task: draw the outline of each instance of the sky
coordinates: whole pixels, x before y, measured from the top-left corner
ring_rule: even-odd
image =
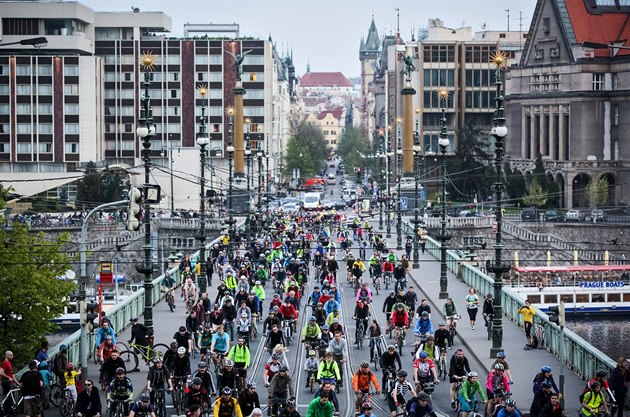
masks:
[[[429,18],[440,18],[446,27],[456,28],[467,26],[477,33],[485,23],[488,30],[507,30],[509,9],[509,20],[510,30],[528,30],[537,0],[394,0],[390,1],[362,0],[190,0],[170,1],[166,0],[77,0],[97,11],[130,11],[132,7],[138,7],[142,11],[162,11],[172,18],[172,32],[174,36],[182,36],[184,23],[239,23],[241,35],[267,39],[270,34],[279,52],[292,50],[297,76],[305,73],[308,62],[312,71],[323,72],[341,71],[348,77],[360,76],[359,48],[361,38],[366,36],[373,15],[379,34],[396,32],[397,16],[396,8],[400,10],[400,31],[404,40],[410,40],[412,28],[417,34],[418,28],[427,27]]]

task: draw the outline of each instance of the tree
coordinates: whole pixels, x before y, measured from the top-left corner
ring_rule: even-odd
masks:
[[[513,170],[511,167],[509,162],[505,162],[504,171],[507,189],[507,193],[512,201],[513,202],[517,202],[527,193],[527,189],[524,175],[518,170]]]
[[[602,175],[599,179],[595,180],[591,179],[591,180],[587,186],[585,192],[587,200],[596,208],[607,202],[609,197],[609,184],[607,178]]]
[[[290,174],[295,168],[299,168],[303,178],[314,176],[320,170],[325,167],[325,162],[328,155],[327,146],[322,130],[317,126],[311,123],[307,122],[305,117],[300,114],[295,114],[289,121],[290,140],[287,143],[287,150],[285,158],[286,162],[285,174]]]
[[[522,199],[524,206],[534,206],[540,208],[544,207],[547,203],[548,199],[548,195],[536,178],[534,178],[527,191],[527,193]]]
[[[0,238],[4,243],[0,248],[0,323],[0,353],[11,349],[15,354],[16,367],[20,367],[32,359],[42,338],[57,328],[49,321],[63,314],[63,309],[67,304],[67,297],[74,288],[74,282],[58,279],[70,269],[69,259],[61,251],[62,246],[69,242],[69,235],[63,234],[53,240],[47,239],[44,234],[30,234],[27,227],[23,225],[13,225],[9,227],[0,227]],[[0,187],[0,195],[7,190]]]
[[[83,178],[77,183],[77,207],[92,208],[96,206],[101,202],[102,196],[102,192],[101,175],[96,168],[96,164],[89,160]]]
[[[372,161],[368,162],[365,156],[369,155],[374,153],[369,138],[360,130],[350,125],[345,131],[338,142],[337,149],[337,153],[344,162],[347,168],[361,168],[372,165]]]
[[[484,149],[484,145],[482,129],[468,122],[460,134],[458,146],[454,157],[449,160],[447,164],[447,169],[451,184],[449,184],[449,192],[456,198],[463,195],[466,201],[471,201],[475,191],[478,195],[478,197],[485,200],[491,191],[486,186],[486,166],[480,161],[484,160],[487,161],[491,159],[489,154]]]
[[[533,181],[536,181],[541,186],[543,191],[546,193],[548,201],[551,206],[557,207],[559,204],[559,188],[555,182],[549,180],[547,176],[544,168],[544,164],[540,153],[535,160],[535,167],[533,173]]]

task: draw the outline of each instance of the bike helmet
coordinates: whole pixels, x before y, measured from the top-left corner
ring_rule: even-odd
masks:
[[[423,401],[428,401],[430,400],[430,396],[426,393],[424,392],[420,392],[418,396],[418,400]]]
[[[105,339],[107,341],[112,341],[113,339],[111,335],[107,335]]]
[[[428,353],[425,351],[421,351],[419,355],[420,359],[426,359],[428,357]],[[496,370],[496,367],[495,368]]]
[[[429,315],[430,314],[426,311],[423,311],[422,313],[422,317],[428,317]]]
[[[278,360],[280,359],[280,355],[274,353],[274,354],[271,355],[271,359],[274,360]]]
[[[546,365],[542,367],[541,368],[541,372],[551,372],[552,370],[552,368],[550,366]]]
[[[391,290],[389,294],[391,295],[395,295],[395,291],[392,290],[392,292]]]
[[[201,369],[206,369],[207,367],[207,363],[203,361],[202,361],[198,363],[198,368]]]
[[[143,402],[148,402],[150,401],[150,397],[149,394],[145,393],[144,393],[140,395],[140,401]]]
[[[398,303],[396,306],[396,308],[403,308],[406,306],[402,303]]]
[[[407,377],[408,374],[407,371],[403,370],[399,370],[397,373],[397,377]]]
[[[495,370],[500,371],[504,371],[505,369],[504,365],[503,365],[499,363],[497,363],[494,367]]]
[[[59,347],[59,351],[62,352],[66,352],[68,350],[68,346],[64,344],[63,344]]]
[[[116,369],[116,375],[125,375],[125,373],[126,373],[124,368],[120,367]]]
[[[163,361],[161,356],[157,356],[153,359],[153,363],[155,364],[162,363]]]
[[[364,410],[371,410],[373,408],[372,404],[368,402],[365,402],[361,404],[361,408]]]
[[[541,385],[542,388],[552,388],[552,386],[549,382],[545,381],[543,381]]]
[[[232,367],[234,366],[234,362],[233,361],[228,359],[228,360],[225,361],[225,367]]]
[[[177,354],[180,355],[184,355],[186,352],[186,348],[182,347],[179,347],[177,350]]]
[[[315,316],[310,316],[309,319],[309,321],[315,321],[317,320]]]
[[[279,372],[287,372],[288,368],[284,365],[281,365],[279,368]]]
[[[325,330],[329,330],[329,326],[327,325],[325,325],[320,329]]]
[[[477,378],[478,376],[479,375],[475,372],[470,372],[467,374],[467,378],[469,379],[473,378]]]
[[[391,344],[389,345],[388,345],[387,349],[390,350],[394,350],[396,349],[395,345]]]
[[[606,372],[602,370],[597,370],[595,376],[598,378],[602,378],[606,377]]]
[[[256,382],[252,380],[248,380],[246,386],[247,388],[251,388],[256,389]]]
[[[286,407],[289,408],[295,408],[296,406],[296,404],[294,400],[290,399],[286,401]]]
[[[244,313],[241,313],[241,317],[243,318],[247,318],[248,316],[246,312],[242,312]]]
[[[222,391],[222,395],[224,395],[228,396],[232,395],[232,390],[228,387],[224,387]]]
[[[506,356],[504,352],[500,352],[498,353],[497,354],[497,358],[499,358],[504,359]]]
[[[360,367],[363,368],[369,368],[369,363],[367,361],[363,361],[360,363]]]
[[[438,326],[441,327],[442,327],[446,326],[445,322],[439,322]]]
[[[192,382],[194,385],[198,385],[202,384],[202,379],[198,377],[194,377],[196,378],[193,378]]]
[[[505,406],[508,407],[516,407],[516,404],[514,400],[513,399],[509,399],[505,401]]]
[[[72,362],[68,362],[66,365],[66,370],[71,370],[75,367],[74,366]]]
[[[315,350],[310,350],[308,353],[309,356],[315,356],[316,354]]]
[[[174,341],[172,343],[171,341],[170,347],[172,348],[176,348],[178,347],[178,343]]]
[[[598,387],[601,387],[601,383],[599,381],[595,381],[591,383],[591,389],[594,389]]]

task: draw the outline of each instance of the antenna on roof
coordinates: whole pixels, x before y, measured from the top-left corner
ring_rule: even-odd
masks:
[[[399,8],[395,8],[395,9],[397,13],[397,34],[401,33],[400,32],[400,12],[399,14],[400,9]]]

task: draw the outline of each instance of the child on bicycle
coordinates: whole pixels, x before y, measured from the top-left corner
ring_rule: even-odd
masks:
[[[319,366],[319,362],[317,358],[315,350],[310,350],[308,353],[308,358],[305,363],[304,369],[307,373],[305,388],[309,388],[311,378],[316,378],[318,372]]]

